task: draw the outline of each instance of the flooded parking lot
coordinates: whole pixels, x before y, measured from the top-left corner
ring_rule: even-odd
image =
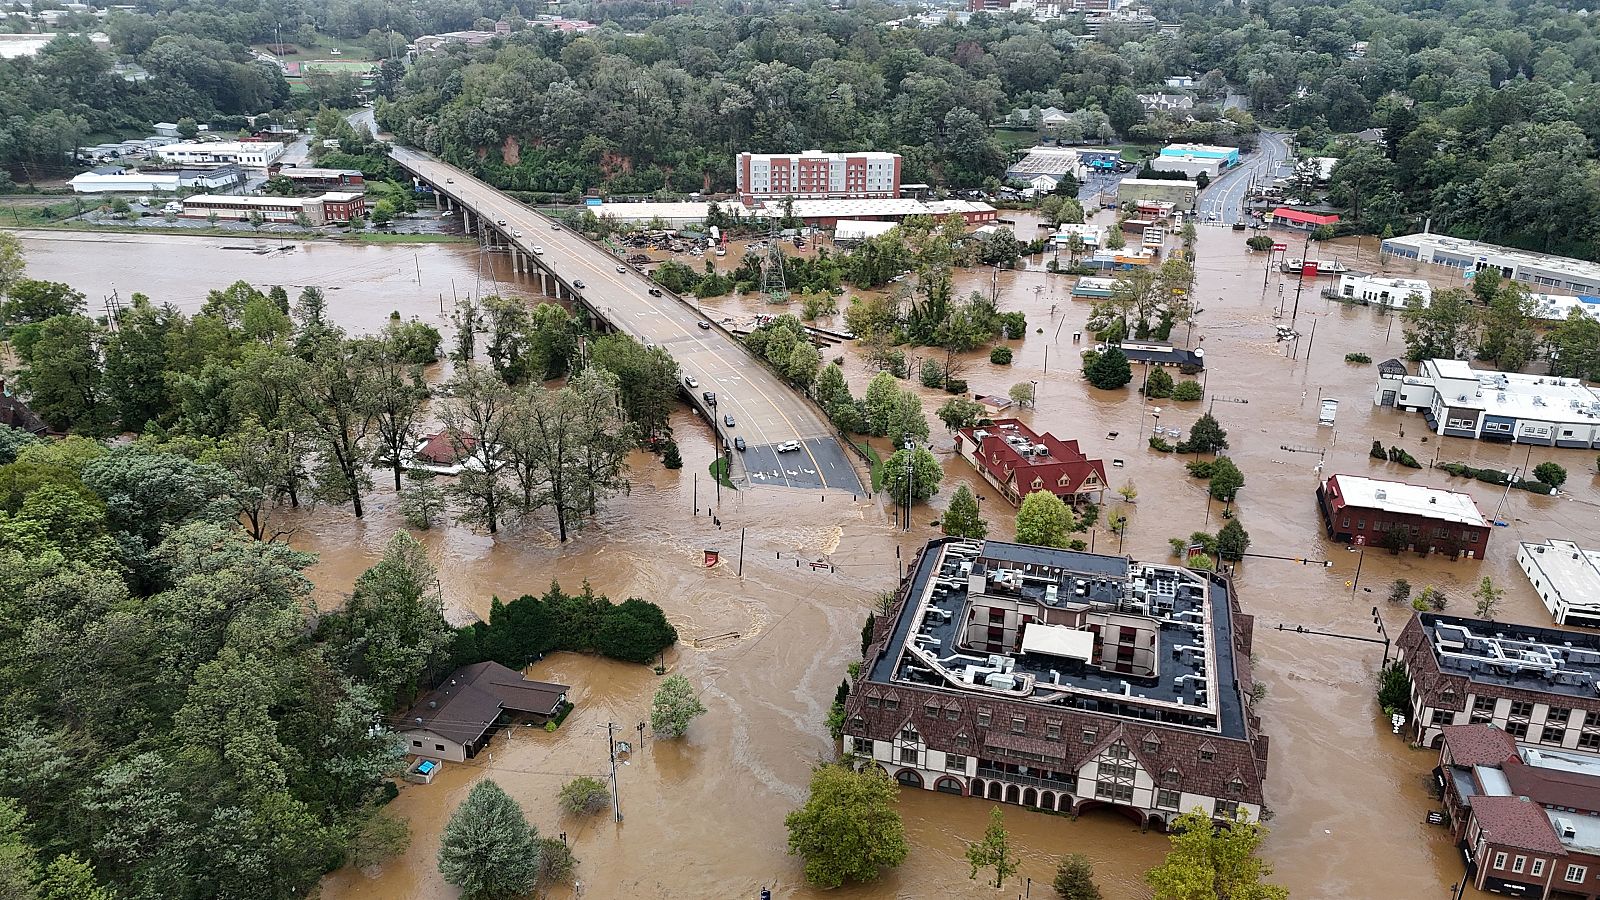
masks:
[[[1243,248],[1244,234],[1201,228],[1194,344],[1207,350],[1207,402],[1142,404],[1134,391],[1099,392],[1081,381],[1073,333],[1084,330],[1090,303],[1070,299],[1070,278],[1037,271],[961,273],[958,290],[999,288],[1003,309],[1026,312],[1030,328],[1008,367],[975,353],[965,364],[972,391],[1004,394],[1011,384],[1038,380],[1038,405],[1020,416],[1123,467],[1109,469],[1113,486],[1138,485],[1122,550],[1142,559],[1169,557],[1168,538],[1220,527],[1219,512],[1176,457],[1143,446],[1161,404],[1160,424],[1185,430],[1212,399],[1247,482],[1234,506],[1258,554],[1334,561],[1331,568],[1272,559],[1246,559],[1236,576],[1243,607],[1256,616],[1256,675],[1268,688],[1257,708],[1272,742],[1265,800],[1274,814],[1264,852],[1296,897],[1440,897],[1462,868],[1442,829],[1424,824],[1431,753],[1410,750],[1378,719],[1373,682],[1383,647],[1277,631],[1279,624],[1376,637],[1369,611],[1376,604],[1394,635],[1409,613],[1382,600],[1395,577],[1445,590],[1453,612],[1471,612],[1470,590],[1483,575],[1508,590],[1499,617],[1540,624],[1549,619],[1514,563],[1516,541],[1588,537],[1599,501],[1594,454],[1433,437],[1420,417],[1370,405],[1377,367],[1343,362],[1354,351],[1378,361],[1404,353],[1399,324],[1380,311],[1328,301],[1307,284],[1296,325],[1306,336],[1297,350],[1276,340],[1279,275]],[[671,473],[636,455],[633,489],[565,547],[535,524],[488,537],[453,525],[422,537],[438,564],[452,621],[487,615],[491,598],[541,590],[552,580],[661,602],[683,639],[666,663],[701,687],[709,711],[679,743],[644,741],[620,771],[623,820],[562,818],[553,794],[568,777],[603,771],[607,721],[631,730],[645,715],[656,678],[648,669],[564,654],[542,661],[531,674],[573,685],[578,709],[559,731],[512,730],[470,765],[448,765],[433,786],[407,786],[392,808],[412,821],[412,850],[373,871],[340,870],[325,882],[326,898],[452,898],[433,861],[442,824],[476,778],[495,776],[546,834],[566,833],[578,857],[581,886],[556,896],[741,897],[767,884],[780,897],[822,896],[802,886],[798,861],[784,853],[783,816],[802,800],[810,766],[833,750],[822,721],[875,592],[894,586],[901,562],[932,534],[936,510],[919,506],[911,532],[896,531],[882,503],[845,494],[772,488],[718,492],[707,473],[712,435],[681,410],[673,420],[686,465]],[[465,291],[534,294],[496,258],[466,247],[305,244],[262,254],[252,241],[148,235],[118,237],[25,232],[31,277],[70,282],[97,303],[113,290],[197,310],[208,290],[235,281],[325,288],[334,320],[356,331],[380,327],[392,310],[439,324],[439,303]],[[1321,468],[1464,490],[1501,519],[1483,561],[1354,553],[1324,538],[1313,500]],[[830,893],[851,898],[997,897],[967,877],[963,842],[981,836],[988,803],[911,790],[900,801],[913,851],[904,865],[875,884]],[[1140,874],[1160,859],[1166,841],[1108,813],[1073,820],[1006,807],[1008,827],[1024,851],[1022,876],[1046,883],[1058,854],[1081,851],[1094,859],[1107,898],[1143,898]],[[322,556],[312,573],[322,606],[335,605],[401,522],[392,494],[377,492],[364,523],[335,507],[297,513],[293,543]],[[1542,497],[1369,459],[1373,439],[1402,447],[1425,464],[1435,459],[1509,468],[1554,459],[1572,472],[1563,497]],[[976,478],[935,419],[933,428],[948,474],[935,508],[963,481],[974,486],[996,537],[1010,536],[1012,508]],[[705,305],[743,316],[773,309],[760,301],[720,297]],[[844,369],[858,397],[872,373],[850,352]],[[1317,426],[1319,397],[1342,400],[1335,427]],[[1116,550],[1117,537],[1095,531],[1096,550]],[[720,550],[720,565],[704,568],[704,550]],[[1353,243],[1333,250],[1356,266]],[[918,387],[932,407],[946,395]],[[1361,266],[1374,266],[1370,238]]]

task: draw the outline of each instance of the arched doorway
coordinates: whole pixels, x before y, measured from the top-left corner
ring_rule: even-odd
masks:
[[[1072,812],[1074,800],[1071,794],[1063,794],[1059,796],[1056,809],[1061,812]]]
[[[1053,792],[1045,791],[1040,794],[1039,807],[1048,810],[1055,810],[1055,806],[1056,798]]]
[[[1006,785],[1005,796],[1005,802],[1016,803],[1020,803],[1020,788],[1016,785]]]
[[[1034,788],[1030,787],[1023,791],[1021,803],[1026,806],[1033,806],[1037,805],[1037,792]]]
[[[970,784],[970,795],[977,797],[985,797],[987,790],[987,783],[981,779],[973,779]]]
[[[938,779],[935,786],[936,791],[957,795],[964,795],[964,791],[960,782],[952,777],[946,776]]]
[[[997,781],[993,781],[988,784],[986,798],[998,801],[1002,799],[1002,792],[1003,788],[1001,783]]]
[[[904,786],[921,788],[923,785],[923,781],[919,773],[912,769],[901,769],[895,776],[897,782]]]

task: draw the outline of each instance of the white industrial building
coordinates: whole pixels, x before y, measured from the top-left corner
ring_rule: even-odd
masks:
[[[1208,179],[1214,179],[1219,175],[1226,162],[1221,159],[1188,155],[1182,156],[1167,156],[1163,155],[1149,161],[1150,167],[1154,170],[1180,173],[1193,180],[1200,174],[1205,174]]]
[[[1382,240],[1381,251],[1384,255],[1459,269],[1466,273],[1495,268],[1502,277],[1526,283],[1536,289],[1557,289],[1581,295],[1600,295],[1600,263],[1595,263],[1424,232]]]
[[[180,189],[180,177],[176,174],[143,174],[139,173],[105,174],[86,171],[75,176],[68,183],[75,193],[85,194],[102,193],[125,193],[134,194],[173,193]]]
[[[1350,273],[1340,275],[1337,291],[1341,298],[1398,309],[1406,307],[1410,296],[1414,294],[1420,296],[1422,306],[1426,307],[1431,302],[1432,286],[1427,280]]]
[[[271,141],[256,141],[252,142],[177,142],[154,149],[154,154],[165,161],[185,163],[233,162],[248,168],[265,168],[275,162],[284,153],[284,145]]]
[[[1537,318],[1549,321],[1563,321],[1569,318],[1572,311],[1576,310],[1590,318],[1600,320],[1600,297],[1534,293],[1530,295],[1535,305],[1532,315]]]
[[[1029,150],[1025,156],[1010,166],[1004,174],[1004,180],[1010,184],[1025,185],[1043,193],[1054,191],[1057,185],[1068,176],[1082,181],[1088,169],[1075,149],[1049,146],[1035,146]]]
[[[1557,624],[1600,627],[1600,550],[1583,550],[1576,542],[1551,539],[1545,543],[1523,542],[1519,545],[1517,562]]]
[[[1373,405],[1391,406],[1410,412],[1422,412],[1430,428],[1439,435],[1568,448],[1600,448],[1600,395],[1577,379],[1476,370],[1463,360],[1433,359],[1421,361],[1418,376],[1405,375],[1402,368],[1381,367]]]

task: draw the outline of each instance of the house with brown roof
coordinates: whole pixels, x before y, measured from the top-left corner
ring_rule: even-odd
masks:
[[[1512,736],[1490,724],[1444,726],[1439,766],[1434,770],[1453,837],[1465,860],[1467,877],[1479,890],[1515,896],[1557,900],[1596,900],[1600,895],[1600,756],[1576,751],[1518,744]]]
[[[484,461],[478,451],[478,441],[474,436],[465,434],[455,435],[446,429],[425,435],[413,449],[402,454],[403,463],[407,469],[431,472],[438,475],[454,476],[469,468],[478,471],[484,470]]]
[[[521,714],[540,724],[556,716],[567,701],[569,686],[530,680],[500,663],[489,661],[462,667],[425,695],[405,715],[396,731],[407,741],[407,752],[416,756],[460,762],[472,757],[487,744],[497,723],[507,714]]]
[[[985,479],[1017,506],[1028,493],[1043,490],[1056,494],[1068,503],[1092,501],[1106,489],[1104,460],[1087,458],[1075,440],[1064,441],[1049,433],[1038,434],[1017,418],[995,419],[989,424],[957,430],[956,449]]]

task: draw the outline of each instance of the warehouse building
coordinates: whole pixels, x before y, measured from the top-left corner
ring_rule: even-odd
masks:
[[[1519,545],[1517,561],[1534,589],[1551,614],[1557,624],[1600,628],[1600,550],[1585,550],[1573,541],[1552,540],[1541,543],[1525,541]]]
[[[1595,263],[1424,232],[1382,240],[1381,253],[1390,257],[1414,260],[1461,270],[1464,275],[1493,267],[1502,277],[1526,283],[1536,290],[1567,291],[1580,295],[1600,295],[1600,263]]]
[[[190,218],[209,218],[214,215],[219,219],[245,221],[258,212],[267,223],[301,223],[302,217],[305,223],[314,226],[352,221],[366,215],[364,194],[330,192],[316,197],[301,198],[297,197],[210,195],[196,195],[182,200],[182,216]]]
[[[1118,183],[1117,200],[1118,204],[1134,203],[1149,200],[1171,203],[1175,209],[1192,214],[1196,208],[1197,187],[1193,182],[1155,179],[1125,178]]]
[[[1440,435],[1513,443],[1585,449],[1600,447],[1600,394],[1577,379],[1473,369],[1467,361],[1450,359],[1423,360],[1415,377],[1391,370],[1380,371],[1373,405],[1392,406],[1408,412],[1422,412],[1431,430]]]

